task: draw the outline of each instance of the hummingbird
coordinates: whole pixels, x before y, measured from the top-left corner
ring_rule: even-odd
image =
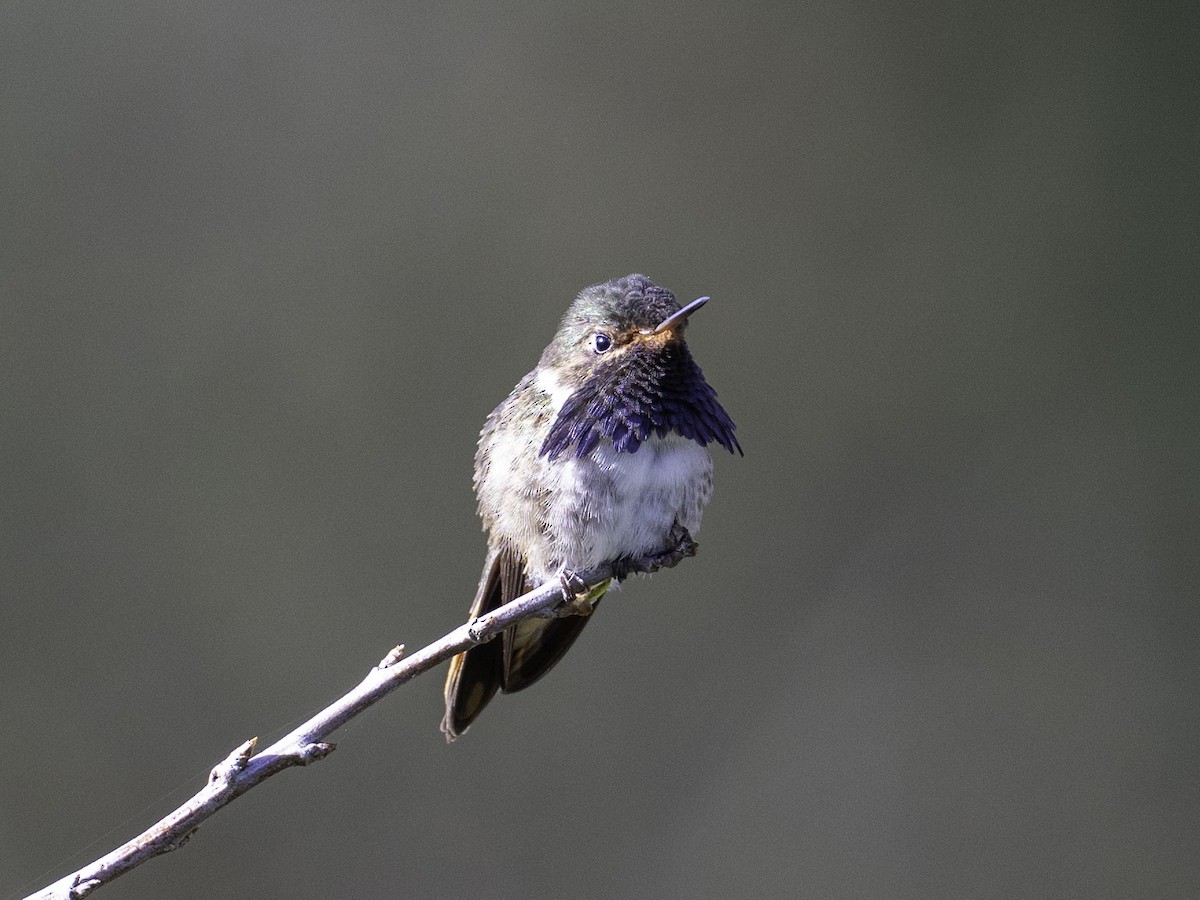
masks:
[[[608,563],[614,576],[562,606],[553,616],[516,623],[494,640],[453,657],[445,686],[446,713],[440,728],[450,742],[466,731],[497,691],[523,691],[548,672],[576,641],[604,592],[628,575],[674,565],[696,551],[695,535],[712,490],[711,443],[742,454],[733,423],[692,358],[683,335],[689,318],[709,297],[681,306],[673,294],[638,273],[585,288],[570,306],[535,369],[525,376],[485,421],[475,458],[474,483],[480,517],[488,538],[488,552],[470,615],[476,618],[557,577],[568,587],[575,573]]]

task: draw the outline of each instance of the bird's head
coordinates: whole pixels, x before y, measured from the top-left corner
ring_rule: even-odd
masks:
[[[647,276],[634,274],[584,289],[567,311],[556,335],[543,354],[538,367],[568,394],[540,451],[554,460],[571,449],[579,457],[589,454],[604,437],[610,439],[618,451],[633,453],[652,436],[665,437],[674,432],[703,445],[713,441],[740,453],[733,425],[691,356],[683,336],[689,317],[709,300],[706,296],[682,307],[671,292],[654,284]]]

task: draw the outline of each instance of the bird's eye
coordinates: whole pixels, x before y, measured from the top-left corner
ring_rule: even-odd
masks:
[[[612,338],[608,334],[601,332],[597,332],[592,337],[592,345],[596,353],[600,354],[609,350],[612,346]]]

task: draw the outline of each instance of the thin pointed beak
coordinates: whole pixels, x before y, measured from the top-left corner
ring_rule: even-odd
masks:
[[[710,297],[702,296],[681,309],[660,323],[652,329],[643,329],[640,334],[647,335],[654,335],[662,333],[684,321],[693,313],[709,301]]]

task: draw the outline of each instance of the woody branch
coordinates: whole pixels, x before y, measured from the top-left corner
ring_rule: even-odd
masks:
[[[185,803],[126,844],[26,898],[30,900],[76,900],[156,856],[183,846],[204,820],[269,777],[293,766],[304,766],[327,757],[337,746],[324,739],[395,689],[443,661],[478,644],[489,641],[515,622],[541,615],[563,602],[564,585],[555,579],[497,609],[459,627],[407,658],[402,645],[394,648],[367,675],[361,683],[276,742],[256,753],[257,737],[246,741],[213,769],[204,787]],[[590,588],[612,576],[612,566],[604,565],[577,574]]]

